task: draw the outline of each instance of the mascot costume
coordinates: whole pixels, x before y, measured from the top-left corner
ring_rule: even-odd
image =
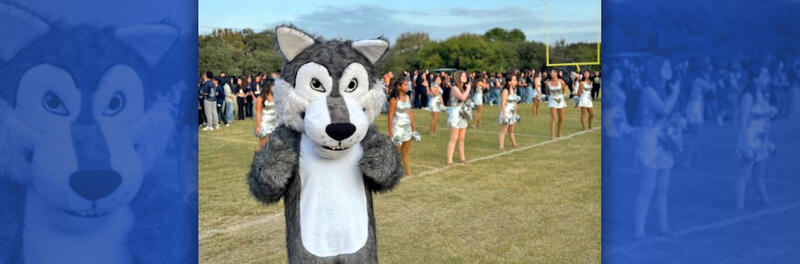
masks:
[[[292,26],[280,26],[275,29],[277,49],[285,60],[280,79],[276,80],[274,90],[279,122],[267,145],[255,153],[248,181],[252,194],[263,203],[273,203],[284,197],[288,258],[290,263],[377,263],[377,257],[375,221],[372,203],[372,193],[390,190],[403,177],[403,169],[399,154],[388,137],[380,133],[371,123],[379,115],[386,98],[383,83],[378,80],[377,65],[388,53],[389,43],[383,39],[347,41],[316,39]]]

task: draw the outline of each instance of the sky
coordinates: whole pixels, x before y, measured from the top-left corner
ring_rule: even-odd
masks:
[[[198,33],[207,34],[216,28],[227,28],[238,29],[251,28],[258,32],[282,24],[292,24],[308,32],[326,38],[365,39],[383,36],[392,42],[403,32],[426,32],[433,40],[442,40],[465,32],[482,34],[494,27],[522,29],[528,40],[545,42],[546,36],[546,12],[549,22],[550,42],[563,38],[569,43],[578,42],[596,42],[600,37],[600,0],[548,0],[546,9],[546,0],[510,1],[482,0],[459,1],[435,0],[374,1],[366,0],[342,0],[334,1],[312,0],[282,1],[236,0],[199,0]]]

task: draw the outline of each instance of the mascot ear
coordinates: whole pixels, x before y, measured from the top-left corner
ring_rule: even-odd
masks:
[[[388,50],[389,44],[387,40],[381,39],[373,39],[369,40],[364,40],[353,42],[351,46],[352,47],[368,59],[370,63],[375,64]]]
[[[149,25],[138,25],[117,29],[115,32],[115,37],[131,48],[141,56],[150,66],[154,66],[167,52],[176,40],[178,36],[178,31],[174,28],[166,25],[154,24]]]
[[[0,32],[0,36],[4,36],[3,41],[0,41],[0,59],[6,62],[10,61],[20,50],[29,44],[35,39],[49,31],[50,27],[41,19],[26,11],[7,4],[0,4]]]
[[[291,61],[304,50],[315,43],[315,40],[307,34],[297,29],[286,26],[278,26],[275,31],[279,51],[287,61]]]

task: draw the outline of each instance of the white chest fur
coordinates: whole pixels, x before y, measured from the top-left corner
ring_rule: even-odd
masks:
[[[344,157],[337,159],[326,159],[318,157],[315,152],[313,142],[303,134],[300,146],[299,171],[301,182],[300,205],[300,229],[303,246],[311,253],[320,257],[324,257],[354,253],[364,246],[368,237],[368,221],[366,193],[361,172],[358,165],[363,153],[360,144],[355,144]]]
[[[26,202],[23,236],[23,253],[26,264],[73,263],[84,263],[88,264],[99,263],[116,263],[129,264],[134,262],[126,244],[128,234],[132,228],[134,220],[134,216],[130,208],[126,205],[103,217],[105,219],[94,219],[90,221],[77,221],[66,216],[61,212],[54,211],[33,191],[29,189]]]

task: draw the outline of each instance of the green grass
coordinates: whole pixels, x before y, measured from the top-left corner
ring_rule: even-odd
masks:
[[[522,120],[516,129],[519,146],[515,152],[506,139],[506,154],[431,173],[423,172],[445,167],[445,150],[449,135],[445,113],[440,114],[438,135],[428,136],[431,115],[425,110],[415,110],[417,129],[423,136],[422,141],[411,143],[412,172],[418,176],[404,178],[392,192],[374,196],[374,206],[378,232],[379,258],[382,263],[599,263],[601,251],[601,134],[599,129],[572,137],[525,149],[519,149],[549,140],[549,113],[545,103],[541,105],[538,117],[532,118],[529,103],[519,107]],[[249,195],[246,178],[257,142],[251,132],[255,125],[253,120],[244,120],[217,131],[200,131],[199,136],[199,257],[200,263],[281,263],[286,261],[283,202],[268,206],[261,205]],[[482,127],[467,130],[466,155],[469,160],[498,153],[497,123],[498,107],[485,106]],[[565,136],[581,131],[579,112],[571,107],[567,109],[564,131]],[[596,101],[594,127],[600,128],[600,103]],[[381,131],[386,131],[386,116],[382,115],[375,122]]]

